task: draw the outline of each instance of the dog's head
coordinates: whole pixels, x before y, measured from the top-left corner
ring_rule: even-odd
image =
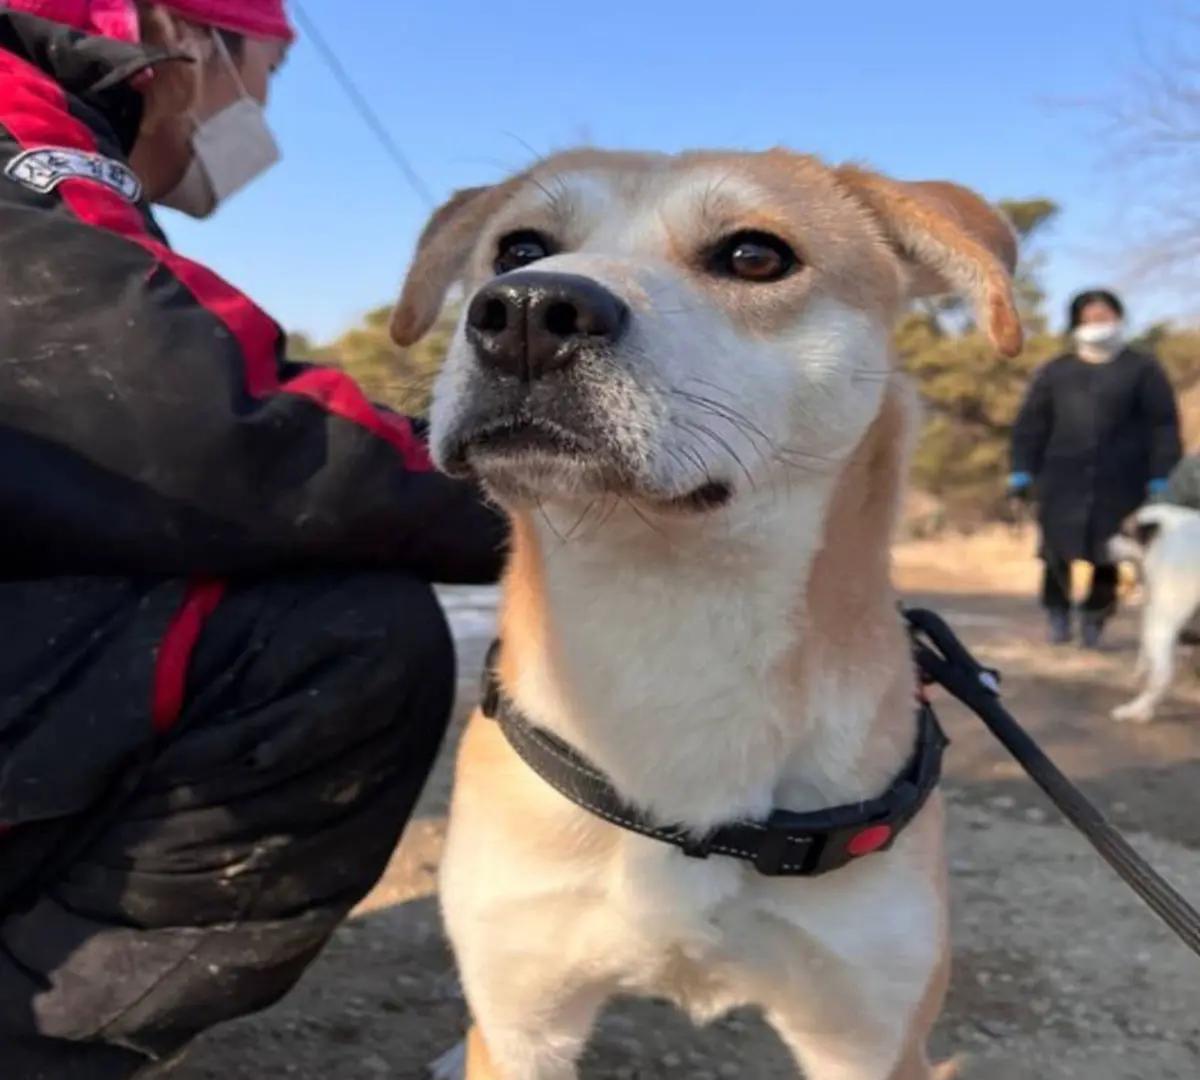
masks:
[[[1145,517],[1139,511],[1127,516],[1123,521],[1118,532],[1109,539],[1106,546],[1109,558],[1116,562],[1141,563],[1145,557],[1148,550],[1160,534],[1162,526],[1160,521],[1154,516]]]
[[[806,472],[833,472],[856,446],[882,406],[891,372],[890,329],[904,299],[949,290],[973,299],[980,324],[1005,354],[1019,351],[1022,335],[1009,284],[1016,248],[1009,226],[977,196],[948,182],[901,183],[852,167],[834,168],[792,153],[649,155],[585,150],[555,156],[501,184],[461,192],[435,213],[424,233],[393,320],[393,334],[402,345],[415,341],[429,328],[456,280],[467,288],[464,310],[435,392],[431,435],[435,460],[449,474],[477,477],[510,508],[536,500],[572,501],[613,493],[653,510],[700,513],[736,501],[743,492]]]

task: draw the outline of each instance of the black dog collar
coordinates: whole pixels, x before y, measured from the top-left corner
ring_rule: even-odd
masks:
[[[890,847],[899,833],[916,816],[939,781],[943,750],[949,744],[930,705],[922,700],[917,709],[918,731],[916,745],[908,764],[883,795],[871,800],[812,812],[773,811],[765,821],[732,822],[699,837],[681,826],[659,825],[624,800],[603,773],[556,736],[528,722],[502,692],[494,669],[500,643],[492,643],[483,679],[482,711],[486,717],[496,720],[512,747],[532,770],[567,799],[616,826],[674,845],[691,857],[704,858],[717,854],[749,861],[766,876],[816,876],[845,866],[864,856]]]

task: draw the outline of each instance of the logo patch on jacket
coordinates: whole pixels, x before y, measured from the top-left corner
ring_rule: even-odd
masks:
[[[4,170],[5,176],[40,194],[52,193],[64,180],[79,179],[98,183],[108,188],[130,203],[138,203],[142,194],[141,183],[131,169],[123,163],[96,153],[70,148],[44,147],[24,151],[8,163]]]

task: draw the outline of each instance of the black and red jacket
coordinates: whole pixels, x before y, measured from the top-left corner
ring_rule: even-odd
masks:
[[[421,437],[411,421],[370,405],[354,382],[338,371],[288,362],[281,328],[216,274],[172,251],[156,224],[126,163],[141,117],[141,97],[129,83],[160,58],[137,46],[83,35],[37,18],[0,11],[0,635],[0,890],[41,861],[114,784],[188,714],[190,659],[203,631],[221,620],[222,597],[268,579],[320,589],[365,570],[395,571],[435,582],[488,582],[500,572],[506,525],[473,488],[433,472]],[[312,634],[342,632],[314,625]]]
[[[0,12],[0,576],[25,578],[84,574],[201,577],[269,574],[291,569],[369,566],[401,569],[436,582],[492,581],[499,573],[505,525],[472,488],[434,473],[414,422],[371,405],[353,381],[341,372],[287,361],[284,335],[274,321],[217,275],[171,250],[143,200],[130,198],[125,164],[141,117],[141,97],[130,84],[158,58],[139,46],[84,35],[30,16]],[[88,154],[110,175],[64,179],[44,191],[20,167],[22,155],[49,148],[78,161]]]

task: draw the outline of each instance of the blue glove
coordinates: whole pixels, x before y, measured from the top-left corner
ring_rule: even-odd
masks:
[[[1034,478],[1028,473],[1024,472],[1014,472],[1009,475],[1008,480],[1008,486],[1009,494],[1014,496],[1023,497],[1028,494]]]
[[[1157,498],[1166,494],[1169,488],[1169,480],[1166,478],[1156,478],[1149,481],[1147,488],[1148,495],[1152,498]]]

